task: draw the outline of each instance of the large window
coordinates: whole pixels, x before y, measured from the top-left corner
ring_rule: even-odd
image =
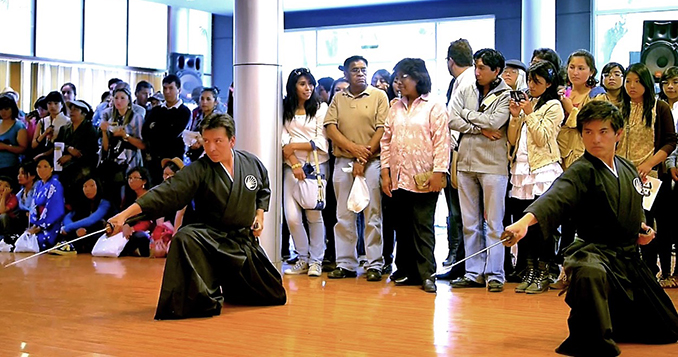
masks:
[[[45,58],[78,61],[82,61],[82,0],[37,0],[36,33],[36,56]]]
[[[33,0],[0,0],[0,23],[5,31],[0,42],[0,53],[13,54],[17,55],[32,56],[33,52],[32,46],[33,42]]]
[[[199,55],[203,55],[203,85],[210,85],[211,81],[210,74],[211,74],[212,48],[211,42],[212,34],[212,14],[197,10],[181,9],[177,14],[177,25],[175,42],[176,46],[176,52]]]
[[[138,67],[164,69],[167,67],[167,56],[168,10],[167,5],[138,0],[130,0],[129,5],[129,41],[128,66]]]
[[[84,46],[85,50],[84,57],[85,62],[125,66],[127,59],[127,0],[85,0],[85,37]]]
[[[322,28],[315,30],[296,30],[286,31],[282,39],[282,55],[283,77],[285,81],[292,68],[309,67],[316,79],[328,76],[336,79],[343,75],[338,68],[347,57],[356,54],[364,56],[369,62],[369,80],[376,70],[384,68],[391,72],[395,64],[402,58],[411,57],[421,58],[425,61],[433,83],[432,93],[439,95],[444,95],[451,78],[447,69],[446,53],[450,42],[461,37],[452,35],[463,33],[470,43],[473,49],[494,48],[494,16],[463,18],[415,22],[402,22],[387,24],[354,26],[350,27]]]
[[[596,65],[599,69],[607,63],[612,61],[620,63],[625,66],[639,61],[642,47],[643,20],[678,20],[678,3],[674,0],[655,0],[651,1],[643,0],[595,0],[594,31],[594,42]]]

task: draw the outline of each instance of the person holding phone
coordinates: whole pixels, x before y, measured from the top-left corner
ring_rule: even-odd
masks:
[[[512,148],[510,152],[511,160],[511,180],[512,187],[509,193],[510,206],[514,211],[516,216],[547,191],[555,180],[563,171],[560,165],[560,154],[556,140],[564,115],[558,96],[558,72],[551,62],[541,61],[531,65],[527,76],[530,93],[532,97],[531,101],[518,97],[512,97],[510,104],[511,119],[509,123],[508,140]],[[515,291],[519,293],[538,294],[549,290],[548,266],[554,262],[555,258],[553,235],[544,236],[538,226],[534,226],[528,230],[526,238],[520,241],[519,248],[520,261],[526,257],[527,269]]]

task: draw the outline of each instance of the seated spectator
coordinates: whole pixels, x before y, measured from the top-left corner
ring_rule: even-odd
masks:
[[[170,74],[163,79],[163,92],[165,100],[160,106],[153,109],[149,113],[144,123],[142,132],[144,140],[147,146],[146,151],[146,167],[150,173],[152,182],[157,183],[162,182],[162,174],[161,159],[168,157],[184,157],[185,147],[182,134],[189,122],[191,114],[190,110],[185,106],[179,96],[181,92],[181,80],[176,75]]]
[[[0,175],[11,177],[17,177],[20,155],[25,151],[28,146],[28,139],[25,126],[18,118],[19,111],[15,101],[10,96],[2,95],[0,99]]]
[[[65,215],[60,232],[60,239],[63,241],[68,241],[102,229],[106,226],[106,220],[112,216],[112,207],[109,201],[103,198],[103,190],[101,190],[101,183],[96,179],[90,176],[83,179],[82,184],[82,192],[71,206],[73,210]],[[73,244],[69,244],[55,250],[55,254],[66,255],[81,253],[90,253],[99,236],[90,238],[78,241]]]
[[[197,134],[195,141],[191,144],[186,152],[186,155],[192,162],[200,158],[204,152],[202,138],[199,134],[201,126],[205,118],[209,117],[212,113],[223,113],[217,109],[219,102],[219,90],[215,87],[209,87],[201,89],[199,102],[200,106],[193,111],[191,121],[187,127],[188,130]]]
[[[113,95],[113,91],[118,83],[124,82],[118,78],[112,78],[108,81],[109,95],[110,100],[104,101],[104,95],[102,95],[102,101],[96,108],[93,117],[92,121],[94,126],[99,126],[100,120],[101,122],[103,112],[107,109],[111,107],[110,103],[112,99]]]
[[[152,257],[160,258],[161,257],[166,257],[169,250],[169,246],[172,238],[183,224],[184,218],[187,208],[192,205],[189,205],[176,212],[174,215],[167,216],[156,220],[156,224],[152,232],[150,249]],[[185,166],[183,162],[180,158],[167,159],[162,159],[163,175],[163,180],[166,181],[172,177]]]
[[[185,166],[183,162],[180,158],[176,157],[171,159],[167,158],[162,160],[163,174],[163,181],[165,181],[172,177],[180,170]],[[175,217],[166,217],[164,221],[167,222],[172,222],[172,235],[181,227],[187,207],[185,207],[181,210],[177,211]]]
[[[150,256],[150,236],[148,232],[154,230],[154,222],[151,220],[143,220],[136,223],[132,226],[125,224],[122,230],[123,234],[128,240],[128,241],[120,255],[123,256],[139,256],[146,257]],[[148,192],[150,185],[150,178],[147,170],[142,167],[134,167],[128,171],[127,176],[128,185],[126,186],[123,207],[125,208],[133,204],[139,198]]]
[[[11,235],[16,231],[15,227],[18,219],[18,200],[12,189],[12,180],[8,177],[4,176],[0,176],[0,240]]]
[[[64,144],[62,156],[58,159],[58,163],[62,166],[62,171],[60,175],[60,180],[65,190],[66,202],[71,203],[72,195],[70,191],[72,183],[79,182],[85,177],[92,174],[98,162],[98,153],[99,149],[97,132],[91,124],[91,120],[93,113],[92,109],[86,102],[78,100],[68,102],[71,115],[71,122],[62,128],[59,133],[55,142],[60,142]]]
[[[125,183],[125,172],[130,169],[141,166],[143,161],[141,152],[145,147],[141,132],[144,118],[138,113],[133,112],[131,105],[131,93],[128,87],[122,86],[113,90],[114,105],[103,113],[100,125],[102,136],[101,162],[98,169],[105,192],[104,197],[116,207],[120,207],[121,197],[121,190]]]
[[[34,195],[36,186],[35,182],[37,178],[35,161],[25,161],[19,165],[19,172],[17,176],[18,183],[21,187],[17,195],[19,211],[18,216],[20,218],[17,223],[20,227],[19,231],[25,230],[28,226],[28,222],[30,214],[33,210],[34,206]]]
[[[62,95],[65,102],[68,103],[68,102],[76,100],[77,93],[75,85],[72,83],[68,82],[68,83],[63,84],[60,89]],[[70,117],[70,109],[67,105],[65,114],[69,117]]]
[[[37,173],[40,180],[36,183],[34,199],[34,207],[30,215],[30,225],[26,232],[36,234],[39,247],[41,251],[48,249],[55,245],[61,225],[62,220],[65,213],[63,190],[57,176],[53,174],[53,160],[49,157],[41,157],[37,162]]]
[[[60,92],[56,91],[51,91],[45,98],[48,110],[48,115],[42,118],[38,121],[32,142],[32,147],[35,155],[34,160],[37,162],[40,158],[48,155],[47,152],[52,149],[54,141],[62,127],[70,122],[70,118],[65,115],[65,103]]]

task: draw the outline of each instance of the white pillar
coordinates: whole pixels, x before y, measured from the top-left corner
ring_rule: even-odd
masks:
[[[534,49],[547,47],[555,50],[555,35],[556,7],[555,0],[522,0],[521,33],[521,59],[524,63],[529,64]]]
[[[188,53],[188,21],[189,9],[170,6],[168,12],[168,20],[169,24],[168,29],[169,34],[168,39],[168,53],[174,52],[183,53]]]
[[[273,263],[280,263],[281,222],[282,204],[282,155],[280,142],[282,97],[282,81],[279,54],[279,41],[283,32],[283,19],[282,0],[234,0],[234,117],[236,125],[236,148],[250,152],[258,156],[268,170],[272,194],[268,212],[265,216],[264,230],[259,240]]]

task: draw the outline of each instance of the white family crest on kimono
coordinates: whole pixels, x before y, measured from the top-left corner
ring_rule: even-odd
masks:
[[[251,191],[255,189],[257,186],[257,180],[253,175],[249,175],[245,177],[244,182],[247,189]]]

